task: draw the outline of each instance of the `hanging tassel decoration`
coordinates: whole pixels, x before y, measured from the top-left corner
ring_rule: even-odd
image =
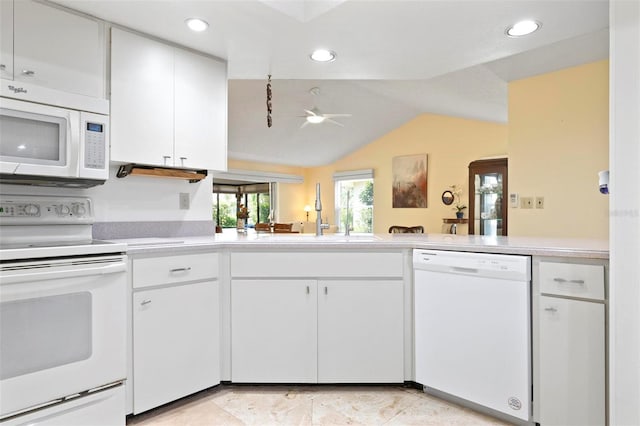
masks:
[[[268,82],[266,87],[267,97],[266,103],[267,107],[267,125],[269,128],[272,127],[272,97],[271,80],[271,76],[269,73],[268,78]]]

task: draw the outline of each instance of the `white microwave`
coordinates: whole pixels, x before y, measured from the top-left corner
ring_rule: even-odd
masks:
[[[13,99],[0,96],[0,182],[14,184],[24,184],[52,186],[89,187],[105,183],[109,173],[109,115],[101,114]]]

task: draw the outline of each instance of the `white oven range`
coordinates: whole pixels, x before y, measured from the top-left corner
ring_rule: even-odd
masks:
[[[124,381],[126,376],[126,245],[91,240],[93,215],[91,199],[80,197],[67,197],[0,195],[0,422],[3,426],[26,425],[125,425]]]

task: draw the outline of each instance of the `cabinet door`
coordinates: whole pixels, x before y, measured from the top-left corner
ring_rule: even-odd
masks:
[[[97,21],[29,0],[14,1],[14,79],[67,92],[105,99],[105,52],[104,25]]]
[[[135,292],[133,298],[133,333],[134,353],[133,360],[134,412],[136,414],[220,383],[220,351],[219,342],[220,324],[218,282],[202,282],[186,285]]]
[[[377,281],[351,280],[341,281],[318,281],[318,382],[323,383],[349,383],[384,382],[399,383],[404,381],[403,281]]]
[[[4,79],[13,80],[13,1],[5,1],[0,1],[0,77]]]
[[[174,118],[173,71],[173,47],[114,28],[112,32],[111,63],[111,160],[163,166],[173,166]]]
[[[232,314],[231,365],[233,382],[300,383],[315,383],[317,379],[317,306],[316,282],[308,280],[259,280],[232,280],[231,287]]]
[[[539,307],[539,367],[538,376],[540,385],[538,390],[540,410],[540,424],[545,425],[605,425],[605,317],[603,304],[541,296]]]
[[[207,57],[175,48],[175,166],[179,167],[218,170],[226,170],[227,124],[227,89],[226,64]]]

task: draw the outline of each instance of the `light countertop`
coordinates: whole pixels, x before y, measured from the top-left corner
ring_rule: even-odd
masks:
[[[344,236],[340,234],[331,234],[320,236],[312,234],[263,234],[250,231],[246,233],[227,232],[213,236],[120,239],[112,241],[128,243],[128,253],[133,255],[138,254],[217,249],[222,248],[250,250],[263,250],[271,248],[279,250],[296,249],[324,250],[353,249],[410,249],[417,248],[490,253],[605,259],[609,257],[608,240],[538,237],[493,237],[474,235],[430,234],[385,234]]]

